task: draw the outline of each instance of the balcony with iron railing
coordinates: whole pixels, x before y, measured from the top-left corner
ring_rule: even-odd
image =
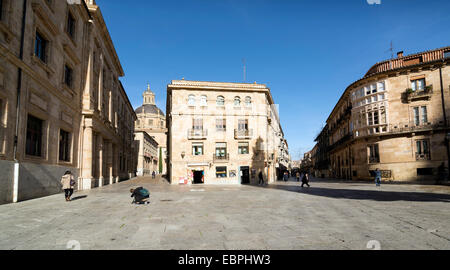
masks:
[[[235,139],[250,139],[253,135],[253,129],[235,129],[234,132]]]
[[[369,159],[369,164],[373,164],[380,163],[380,159],[379,156],[370,156]]]
[[[227,153],[225,154],[213,154],[213,161],[216,163],[225,162],[225,163],[229,161],[229,154]]]
[[[430,86],[426,86],[423,90],[418,90],[414,91],[410,88],[406,89],[406,90],[404,93],[406,102],[410,103],[411,102],[416,100],[429,99],[430,99],[433,93],[433,87],[432,85],[428,85]]]
[[[426,160],[431,160],[431,157],[429,152],[425,153],[417,153],[416,151],[416,159],[417,161]]]
[[[188,139],[197,139],[195,140],[202,139],[206,139],[208,135],[208,130],[204,129],[189,129],[188,132],[187,137],[188,135]]]

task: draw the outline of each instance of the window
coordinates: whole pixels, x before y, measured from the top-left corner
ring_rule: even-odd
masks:
[[[417,176],[420,176],[433,175],[433,168],[417,168]]]
[[[424,79],[412,80],[411,83],[411,89],[414,91],[423,91],[425,88],[425,79],[423,78]]]
[[[371,88],[371,92],[372,94],[377,93],[377,85],[375,84],[373,84],[369,87]]]
[[[422,106],[421,109],[421,117],[422,117],[421,119],[423,124],[426,124],[428,122],[427,113],[427,108],[426,106]]]
[[[373,144],[375,145],[370,145],[368,146],[369,156],[369,163],[378,163],[380,162],[379,153],[379,149],[378,144]]]
[[[196,130],[203,130],[203,119],[193,119],[193,129]]]
[[[219,178],[226,178],[227,176],[227,167],[216,167],[216,177]]]
[[[378,82],[377,84],[377,88],[379,92],[384,91],[385,91],[385,82]]]
[[[193,143],[192,146],[192,154],[195,156],[199,156],[204,154],[203,149],[203,143]]]
[[[227,144],[225,143],[216,143],[216,157],[226,157],[227,151]]]
[[[417,140],[416,143],[416,159],[419,160],[429,160],[430,158],[430,154],[429,141],[427,140]]]
[[[217,99],[216,104],[219,106],[224,106],[225,104],[225,98],[222,96],[218,96]]]
[[[245,105],[247,106],[251,106],[252,104],[252,102],[251,97],[246,97],[245,100]]]
[[[239,142],[238,145],[238,154],[249,154],[249,143],[247,142]]]
[[[30,115],[28,115],[27,123],[26,146],[26,153],[27,155],[36,156],[41,156],[42,142],[42,135],[43,121]]]
[[[46,53],[48,42],[39,32],[36,32],[35,49],[35,55],[44,62],[46,62]]]
[[[188,105],[191,106],[195,106],[195,96],[193,95],[189,95],[188,98]]]
[[[64,74],[64,82],[68,87],[72,87],[73,77],[73,70],[67,65],[65,65]]]
[[[241,104],[241,102],[240,97],[235,97],[234,100],[234,106],[240,106]]]
[[[63,130],[60,130],[59,152],[59,160],[61,161],[70,162],[70,138],[69,133]]]
[[[422,106],[420,107],[415,107],[413,108],[414,118],[414,124],[417,126],[425,124],[428,122],[427,113],[427,108],[426,106]]]
[[[364,87],[366,94],[366,95],[370,95],[371,93],[371,91],[370,87]]]
[[[66,30],[69,35],[72,39],[75,37],[75,28],[76,22],[72,14],[69,11],[68,15],[67,24],[67,28]]]
[[[248,120],[246,119],[242,119],[238,120],[238,130],[242,131],[244,130],[248,130],[249,128],[248,124]]]
[[[216,130],[219,131],[226,131],[226,119],[216,119]]]
[[[203,95],[201,97],[201,106],[207,106],[207,96]]]
[[[2,17],[3,13],[3,0],[0,0],[0,22],[2,20],[3,16]]]
[[[152,119],[149,119],[148,121],[148,125],[151,126],[153,126],[154,123]]]
[[[450,58],[450,51],[446,51],[445,53],[444,51],[444,58]]]

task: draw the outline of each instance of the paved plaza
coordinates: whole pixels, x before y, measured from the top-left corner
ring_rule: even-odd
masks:
[[[378,241],[383,249],[450,249],[450,187],[386,184],[379,188],[367,183],[313,180],[310,188],[301,189],[296,181],[281,182],[263,187],[255,186],[171,186],[160,180],[156,181],[148,178],[139,178],[117,184],[75,193],[73,202],[65,202],[63,194],[12,204],[0,206],[0,249],[34,249],[67,249],[68,241],[75,240],[81,249],[186,249],[190,250],[217,249],[221,250],[314,249],[362,250],[367,249],[367,243],[372,240]],[[129,188],[144,185],[151,193],[151,203],[147,205],[132,205]]]

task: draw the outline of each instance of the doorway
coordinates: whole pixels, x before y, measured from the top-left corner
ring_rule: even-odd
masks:
[[[203,184],[204,182],[204,171],[193,171],[193,184]]]
[[[241,183],[242,184],[250,184],[250,172],[249,167],[240,167]]]

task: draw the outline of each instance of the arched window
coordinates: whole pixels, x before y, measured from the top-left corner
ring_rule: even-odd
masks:
[[[201,106],[206,106],[207,104],[207,96],[206,95],[202,95],[201,98]]]
[[[241,101],[240,97],[236,96],[234,99],[234,106],[240,106],[241,105]]]
[[[195,105],[195,96],[193,95],[189,95],[188,100],[188,105],[193,106]]]
[[[248,97],[248,95],[245,99],[245,105],[247,106],[251,106],[252,103],[251,98],[252,97]]]
[[[225,98],[222,96],[218,96],[217,99],[216,104],[219,106],[224,106],[225,104]]]

